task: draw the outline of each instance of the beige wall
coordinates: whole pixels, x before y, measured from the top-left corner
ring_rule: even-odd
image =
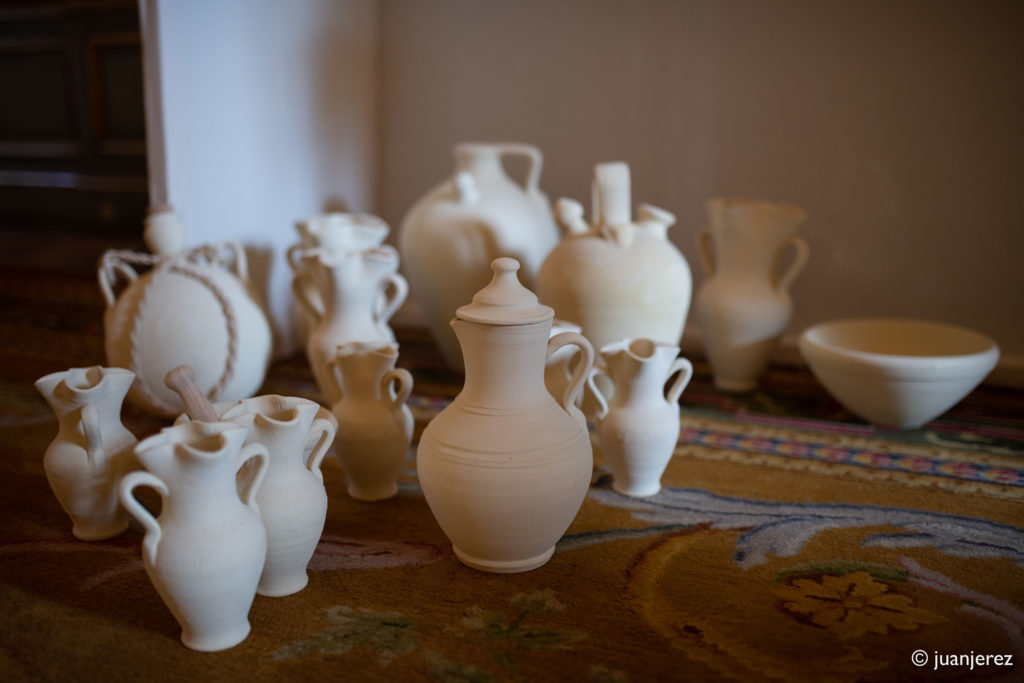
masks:
[[[694,246],[695,233],[705,222],[704,200],[711,195],[743,195],[797,202],[810,213],[803,233],[812,246],[809,266],[794,287],[794,332],[823,319],[870,314],[921,316],[973,326],[997,338],[1011,367],[1024,359],[1024,188],[1024,4],[1014,0],[959,1],[667,0],[382,0],[378,8],[380,54],[377,211],[397,229],[403,213],[419,195],[451,172],[450,146],[460,140],[519,140],[537,144],[547,155],[542,185],[552,199],[565,195],[587,201],[591,167],[596,162],[622,159],[632,165],[634,198],[673,210],[680,222],[669,232],[690,261],[699,285],[701,275]]]

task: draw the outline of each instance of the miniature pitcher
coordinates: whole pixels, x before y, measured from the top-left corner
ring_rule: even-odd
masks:
[[[170,427],[140,442],[134,451],[147,471],[132,472],[121,481],[120,498],[126,509],[144,526],[143,553],[144,567],[158,593],[182,627],[181,641],[189,648],[202,651],[215,651],[232,647],[246,638],[250,629],[248,613],[254,599],[266,557],[267,537],[255,500],[267,466],[267,448],[259,443],[244,445],[248,430],[234,423],[192,421]],[[137,486],[150,486],[162,496],[161,513],[155,518],[132,494]],[[236,484],[236,472],[251,458],[257,459],[256,468],[240,500]]]
[[[585,419],[574,401],[593,365],[593,348],[581,334],[566,332],[549,339],[553,312],[517,281],[518,261],[501,257],[492,263],[493,280],[466,305],[459,308],[451,324],[461,344],[466,366],[465,386],[455,399],[427,425],[419,442],[417,461],[420,484],[431,511],[451,541],[456,556],[468,566],[485,571],[502,573],[528,571],[546,563],[583,502],[591,479],[592,455]],[[545,360],[569,343],[579,347],[582,357],[575,365],[574,374],[560,401],[551,396],[544,383]]]
[[[307,344],[307,356],[314,378],[331,406],[340,400],[328,375],[327,363],[334,358],[339,346],[353,341],[394,343],[395,337],[387,322],[405,301],[409,287],[403,276],[397,273],[399,259],[397,251],[388,244],[381,247],[360,251],[332,251],[322,247],[308,250],[301,258],[309,271],[307,275],[320,292],[323,301],[322,312],[318,312],[314,301],[307,297],[305,287],[297,283],[294,288],[296,296],[307,312],[319,321]],[[381,297],[386,297],[382,306]]]
[[[707,357],[714,375],[715,386],[726,391],[750,391],[754,389],[791,318],[792,308],[789,287],[805,265],[808,255],[808,244],[795,233],[806,217],[805,211],[794,205],[753,200],[713,198],[707,203],[712,224],[698,235],[701,259],[707,278],[699,290],[695,305],[695,311]],[[790,246],[795,252],[787,268],[779,274],[780,261]]]
[[[403,264],[418,303],[424,312],[431,332],[448,366],[459,371],[463,368],[461,349],[448,324],[457,309],[490,280],[489,264],[497,257],[514,257],[521,263],[523,279],[528,287],[533,287],[540,264],[558,241],[558,233],[547,197],[538,189],[543,159],[540,150],[530,145],[517,143],[461,143],[454,148],[455,172],[453,177],[431,190],[412,207],[404,218],[399,235]],[[527,162],[523,184],[514,181],[505,171],[503,160],[512,158]]]
[[[339,424],[335,452],[348,478],[348,494],[357,500],[376,501],[393,497],[398,491],[397,480],[406,459],[413,432],[413,416],[405,403],[413,386],[412,376],[407,370],[395,367],[399,349],[394,344],[353,342],[339,347],[335,358],[328,362],[329,381],[333,383],[333,393],[341,397],[331,408]]]
[[[58,434],[47,448],[43,462],[44,470],[52,490],[73,524],[72,533],[81,540],[100,540],[118,535],[127,528],[130,519],[118,499],[118,485],[121,478],[137,466],[132,450],[138,439],[121,424],[120,417],[123,401],[136,375],[127,370],[94,366],[49,374],[36,381],[35,386],[53,409],[58,419]]]
[[[296,397],[265,395],[241,401],[220,414],[220,420],[248,428],[246,443],[260,443],[267,449],[269,459],[264,480],[255,498],[267,535],[266,562],[256,591],[261,595],[275,597],[293,594],[303,589],[308,583],[307,566],[315,551],[325,524],[328,502],[320,466],[336,434],[336,423],[331,413],[314,401]],[[243,490],[248,487],[253,471],[247,470],[240,473],[239,484]]]
[[[600,405],[598,429],[598,438],[605,464],[611,469],[614,490],[627,495],[641,497],[657,494],[661,486],[660,480],[671,458],[678,440],[680,427],[678,399],[692,377],[692,364],[686,358],[677,358],[679,347],[644,339],[632,339],[609,345],[600,350],[605,368],[596,368],[588,385]],[[614,388],[610,401],[592,380],[599,374],[607,375]],[[675,376],[666,394],[665,383]]]

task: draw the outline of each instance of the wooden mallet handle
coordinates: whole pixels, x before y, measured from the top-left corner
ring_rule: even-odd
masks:
[[[179,394],[184,404],[186,411],[192,420],[207,422],[215,422],[219,419],[212,405],[196,384],[192,368],[187,365],[181,365],[169,371],[165,377],[166,386]]]

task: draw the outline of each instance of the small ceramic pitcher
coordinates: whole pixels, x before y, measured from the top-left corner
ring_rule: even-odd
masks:
[[[146,530],[143,545],[144,566],[155,588],[183,629],[181,639],[187,647],[205,652],[230,648],[246,638],[250,630],[248,616],[266,559],[267,539],[255,499],[267,467],[267,447],[257,443],[244,445],[248,431],[242,426],[226,422],[193,421],[167,428],[139,443],[134,452],[147,471],[131,472],[120,484],[121,502]],[[137,486],[152,486],[162,497],[161,513],[155,518],[133,495]],[[259,460],[240,501],[235,473],[252,458]]]
[[[120,418],[123,401],[135,377],[133,373],[125,369],[94,366],[87,368],[75,368],[47,375],[36,381],[35,386],[54,410],[58,418],[58,433],[46,450],[43,463],[45,473],[52,490],[73,524],[72,533],[81,540],[100,540],[118,535],[128,527],[129,517],[119,502],[117,488],[121,477],[138,467],[132,449],[138,440],[122,424]]]
[[[413,416],[405,403],[413,386],[412,376],[407,370],[394,367],[399,354],[395,344],[355,342],[339,346],[336,357],[328,363],[328,377],[332,384],[332,393],[341,397],[331,408],[339,424],[335,452],[347,474],[349,495],[358,500],[375,501],[393,497],[398,491],[397,480],[408,453],[413,431]]]
[[[330,412],[313,401],[297,397],[266,395],[240,401],[220,414],[220,420],[248,428],[246,443],[258,443],[267,448],[269,460],[265,478],[255,497],[267,535],[267,557],[257,590],[260,595],[276,597],[293,594],[308,584],[307,566],[320,540],[326,518],[328,500],[319,466],[335,436],[337,424]],[[243,491],[251,485],[252,470],[240,472],[239,484]]]
[[[627,495],[641,497],[657,494],[661,486],[660,480],[674,451],[680,428],[678,399],[692,377],[693,367],[686,358],[678,358],[679,347],[644,339],[632,339],[605,346],[600,351],[605,368],[596,367],[587,383],[600,405],[598,437],[605,463],[612,471],[614,490]],[[603,374],[609,377],[615,388],[610,402],[592,380]],[[675,376],[666,394],[665,383]]]

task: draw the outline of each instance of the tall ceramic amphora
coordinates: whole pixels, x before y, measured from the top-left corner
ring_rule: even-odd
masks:
[[[229,648],[244,640],[250,631],[249,614],[266,558],[267,536],[254,501],[266,469],[267,448],[259,443],[245,444],[247,428],[232,423],[191,421],[168,428],[140,442],[134,452],[147,471],[130,472],[121,482],[120,499],[130,514],[140,522],[146,531],[142,546],[145,569],[158,593],[183,629],[181,639],[188,648],[203,651],[215,651]],[[153,487],[162,497],[161,510],[157,518],[134,497],[134,488],[141,486]],[[236,485],[236,473],[251,457],[259,460],[241,500]]]
[[[392,246],[384,246],[360,251],[333,250],[322,247],[306,251],[301,258],[307,269],[306,277],[317,287],[322,298],[322,311],[306,294],[306,289],[300,282],[304,278],[296,277],[294,292],[309,314],[318,321],[307,343],[307,356],[314,379],[330,405],[341,399],[335,392],[335,386],[329,377],[327,363],[335,358],[338,346],[351,342],[396,342],[388,322],[405,300],[408,293],[408,285],[404,277],[398,273],[399,254]]]
[[[449,325],[457,307],[468,301],[490,278],[489,264],[497,257],[514,257],[520,262],[525,283],[532,288],[541,263],[559,239],[547,197],[538,189],[543,159],[540,150],[530,145],[518,143],[461,143],[454,148],[455,172],[453,177],[431,190],[412,206],[403,221],[399,237],[404,271],[408,277],[417,303],[423,311],[432,334],[449,366],[458,370],[463,368],[461,349]],[[526,174],[523,184],[516,182],[505,172],[503,160],[525,160]]]
[[[716,387],[728,391],[750,391],[754,389],[792,316],[792,303],[788,288],[806,264],[809,246],[796,232],[807,216],[803,210],[792,204],[742,199],[714,198],[708,201],[710,225],[699,233],[698,244],[706,279],[699,289],[695,304],[695,312]],[[794,254],[784,269],[781,265],[789,248]]]
[[[334,393],[342,397],[331,407],[339,426],[335,451],[348,479],[348,494],[357,500],[376,501],[393,497],[398,492],[397,479],[404,465],[411,441],[414,424],[411,412],[405,403],[413,386],[412,376],[407,370],[394,367],[398,357],[398,348],[395,344],[353,342],[339,347],[335,358],[328,363],[329,380],[334,383]]]
[[[604,368],[595,368],[594,374],[604,374],[609,377],[614,388],[611,398],[606,397],[593,382],[587,382],[600,405],[597,433],[604,461],[612,471],[614,490],[627,495],[641,497],[659,493],[662,476],[673,454],[679,435],[680,424],[678,399],[692,377],[693,367],[687,359],[678,357],[679,347],[644,339],[627,339],[600,349]]]
[[[46,375],[35,382],[35,386],[53,409],[58,419],[58,433],[45,452],[43,466],[48,481],[61,506],[71,519],[73,535],[82,540],[100,540],[118,535],[128,527],[129,517],[117,498],[120,478],[137,467],[132,450],[138,439],[122,425],[120,417],[123,401],[135,377],[133,373],[125,369],[94,366],[87,368],[75,368]]]
[[[417,452],[419,480],[429,507],[463,563],[479,570],[502,573],[528,571],[546,563],[583,502],[591,478],[592,454],[585,419],[574,401],[593,365],[593,348],[583,336],[568,331],[548,339],[554,311],[538,303],[534,294],[521,285],[516,275],[519,265],[513,258],[498,258],[492,263],[493,279],[466,305],[459,308],[452,323],[465,357],[465,385],[455,399],[425,427]],[[578,346],[583,354],[560,401],[547,391],[544,380],[545,360],[569,343]]]
[[[558,318],[580,324],[583,334],[597,348],[630,337],[645,337],[673,344],[680,342],[690,305],[692,278],[688,263],[666,236],[676,217],[664,210],[645,204],[639,205],[635,221],[631,206],[630,173],[628,164],[617,162],[597,165],[594,172],[592,217],[590,225],[584,221],[582,205],[573,200],[560,199],[556,209],[559,220],[568,230],[566,237],[546,258],[539,273],[537,294],[542,302],[553,307]]]
[[[246,443],[260,443],[267,449],[269,461],[264,479],[255,498],[267,535],[266,560],[257,590],[260,595],[275,597],[293,594],[303,589],[308,583],[307,566],[315,551],[325,524],[328,502],[320,466],[336,434],[336,423],[329,411],[313,401],[291,396],[265,395],[243,400],[221,413],[220,420],[247,427],[248,433]],[[250,485],[248,480],[255,472],[248,468],[239,479],[243,490]]]

